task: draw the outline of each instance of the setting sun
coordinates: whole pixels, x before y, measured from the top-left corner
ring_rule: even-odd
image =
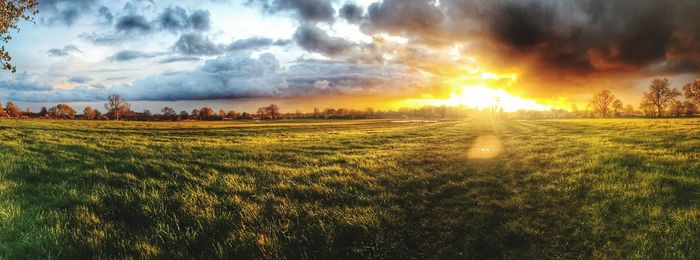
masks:
[[[520,97],[514,96],[501,89],[494,89],[483,86],[476,86],[474,87],[464,87],[457,93],[452,93],[449,99],[415,99],[407,100],[407,104],[415,106],[435,105],[436,106],[465,106],[477,109],[491,109],[500,110],[501,108],[506,112],[513,112],[519,110],[548,110],[553,107],[540,104],[533,100],[528,100]]]

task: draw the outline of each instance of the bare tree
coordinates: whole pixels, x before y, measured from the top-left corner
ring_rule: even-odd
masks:
[[[257,111],[257,113],[260,118],[261,119],[265,119],[267,116],[267,112],[265,108],[266,107],[260,107]]]
[[[114,94],[108,96],[108,100],[104,107],[108,110],[108,113],[113,119],[118,120],[123,117],[128,116],[131,112],[130,105],[127,101],[123,99],[118,95]]]
[[[684,113],[685,115],[685,108],[683,102],[682,102],[678,100],[673,100],[670,105],[670,114],[673,116],[678,117],[683,115]]]
[[[270,104],[269,106],[265,107],[267,114],[273,119],[278,119],[280,116],[279,107],[275,104]]]
[[[162,115],[166,118],[170,120],[174,119],[176,115],[177,115],[175,110],[171,107],[164,107],[161,111]]]
[[[0,64],[2,69],[11,71],[12,73],[16,72],[16,67],[10,63],[11,59],[10,53],[6,51],[4,44],[9,42],[12,38],[10,31],[15,30],[19,31],[18,24],[19,20],[33,20],[34,15],[38,14],[38,0],[4,0],[0,2],[0,29],[0,41],[3,45],[0,48]]]
[[[678,90],[670,88],[670,82],[668,78],[658,79],[654,79],[649,87],[649,92],[645,92],[642,103],[643,107],[651,106],[655,109],[655,113],[657,117],[661,117],[668,106],[672,105],[671,104],[680,93]]]
[[[683,85],[683,90],[685,94],[686,99],[692,100],[695,104],[700,104],[700,79],[696,79],[695,81],[684,86]]]
[[[606,89],[594,94],[589,104],[594,113],[602,117],[607,117],[613,109],[613,104],[620,101],[611,93],[611,91]]]

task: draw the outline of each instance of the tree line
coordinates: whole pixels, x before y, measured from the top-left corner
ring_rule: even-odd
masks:
[[[625,105],[609,90],[603,90],[593,95],[586,109],[582,112],[573,106],[571,112],[583,117],[622,117],[627,116],[668,117],[695,116],[698,112],[700,105],[700,78],[683,86],[681,91],[672,87],[669,78],[659,78],[653,79],[646,92],[643,93],[642,100],[637,111],[634,106],[630,104]]]
[[[209,121],[226,120],[266,120],[289,119],[360,119],[383,118],[458,118],[484,116],[483,115],[532,119],[541,118],[600,117],[637,117],[696,116],[700,107],[700,78],[682,87],[682,91],[671,88],[669,78],[659,78],[653,80],[644,94],[638,110],[631,104],[624,105],[610,90],[603,90],[594,94],[585,109],[580,109],[573,104],[571,110],[553,109],[546,111],[522,110],[511,113],[504,113],[502,109],[491,108],[478,110],[462,106],[426,106],[418,108],[401,108],[397,110],[377,110],[371,107],[361,110],[341,108],[314,108],[313,113],[304,113],[298,110],[292,113],[281,113],[278,105],[272,104],[261,107],[254,113],[220,109],[216,110],[207,106],[187,111],[177,111],[171,107],[163,107],[159,113],[153,113],[149,110],[134,112],[127,101],[118,95],[110,95],[104,105],[104,113],[88,105],[80,114],[68,104],[59,104],[50,108],[42,107],[38,114],[27,110],[23,111],[10,101],[4,106],[0,103],[0,118],[33,118],[56,119],[113,120],[162,121],[197,120]]]
[[[429,106],[418,108],[401,108],[397,110],[377,110],[373,108],[368,108],[361,110],[342,108],[327,108],[323,109],[315,108],[312,113],[304,113],[298,110],[291,113],[282,113],[278,105],[272,104],[258,108],[254,113],[220,109],[218,111],[210,107],[197,108],[190,111],[177,111],[171,107],[163,107],[159,113],[152,113],[149,109],[138,112],[132,111],[130,103],[118,95],[113,94],[108,97],[104,107],[105,114],[96,108],[89,106],[85,107],[81,114],[67,104],[59,104],[51,108],[42,107],[38,114],[28,110],[22,111],[12,102],[8,102],[6,107],[0,106],[0,118],[25,118],[60,119],[107,120],[160,121],[198,120],[203,121],[240,120],[267,120],[290,119],[360,119],[383,118],[458,118],[467,117],[477,111],[466,107]]]

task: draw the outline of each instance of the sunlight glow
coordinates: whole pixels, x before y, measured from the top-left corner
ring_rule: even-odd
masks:
[[[449,99],[434,99],[430,98],[422,99],[411,99],[406,101],[407,104],[415,106],[424,106],[428,105],[437,106],[465,106],[477,109],[493,109],[497,110],[501,108],[506,112],[514,112],[520,110],[549,110],[553,107],[540,104],[533,100],[529,100],[512,95],[501,89],[494,89],[484,86],[477,86],[469,87],[465,86],[457,93],[452,93]]]
[[[539,103],[535,100],[531,100],[516,96],[505,90],[512,89],[515,83],[518,79],[518,75],[513,73],[509,74],[500,74],[482,71],[477,67],[464,66],[461,70],[464,74],[446,81],[445,83],[450,86],[449,98],[439,99],[425,93],[421,98],[408,99],[403,101],[401,105],[406,106],[418,107],[423,106],[463,106],[481,110],[512,112],[520,110],[552,110],[552,106]]]

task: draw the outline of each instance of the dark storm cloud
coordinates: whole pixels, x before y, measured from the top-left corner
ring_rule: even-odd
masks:
[[[441,10],[430,1],[421,0],[415,1],[393,0],[385,0],[381,2],[371,4],[368,8],[368,14],[371,24],[375,29],[396,34],[408,33],[423,34],[428,35],[433,32],[438,32],[444,17]]]
[[[142,15],[132,14],[119,17],[115,25],[115,29],[119,32],[135,32],[148,33],[153,29],[151,25],[147,19]]]
[[[261,49],[272,46],[283,46],[289,44],[290,40],[274,40],[269,38],[259,37],[254,37],[250,38],[237,40],[228,45],[226,48],[227,51],[237,51],[256,50]]]
[[[353,45],[351,42],[343,38],[330,36],[324,31],[312,24],[305,24],[298,27],[293,37],[297,44],[306,50],[320,53],[326,55],[333,56],[341,54],[350,49]]]
[[[474,52],[491,54],[484,59],[503,66],[516,62],[527,61],[546,71],[561,71],[577,74],[586,74],[599,72],[636,71],[660,63],[669,64],[666,70],[678,69],[700,71],[700,14],[700,2],[683,0],[660,1],[656,0],[625,1],[621,0],[603,1],[587,0],[565,1],[543,0],[487,0],[463,1],[459,0],[423,1],[384,0],[368,7],[368,22],[364,28],[369,33],[385,32],[408,37],[414,42],[435,46],[449,46],[455,43],[472,44]],[[680,63],[684,66],[670,66]]]
[[[47,52],[49,56],[56,56],[58,57],[67,56],[73,53],[82,53],[76,46],[72,45],[67,45],[62,48],[53,48],[48,50]]]
[[[333,0],[246,0],[251,4],[255,4],[260,6],[267,12],[273,13],[281,11],[293,11],[301,20],[312,22],[331,22],[334,20],[335,10],[332,5]]]
[[[216,55],[224,53],[224,46],[213,42],[208,38],[200,34],[194,33],[186,33],[188,34],[183,34],[175,44],[173,50],[180,53],[188,55]]]
[[[312,24],[305,24],[298,27],[293,37],[294,42],[307,51],[319,53],[329,57],[343,58],[350,62],[383,62],[382,51],[375,44],[371,43],[367,44],[350,42],[344,38],[330,36],[323,30]]]
[[[195,10],[190,17],[190,22],[192,26],[193,29],[199,31],[207,31],[211,28],[210,14],[208,11],[204,10]]]
[[[347,3],[343,5],[339,11],[339,16],[347,21],[351,23],[356,23],[363,19],[364,11],[361,7],[353,3]]]

